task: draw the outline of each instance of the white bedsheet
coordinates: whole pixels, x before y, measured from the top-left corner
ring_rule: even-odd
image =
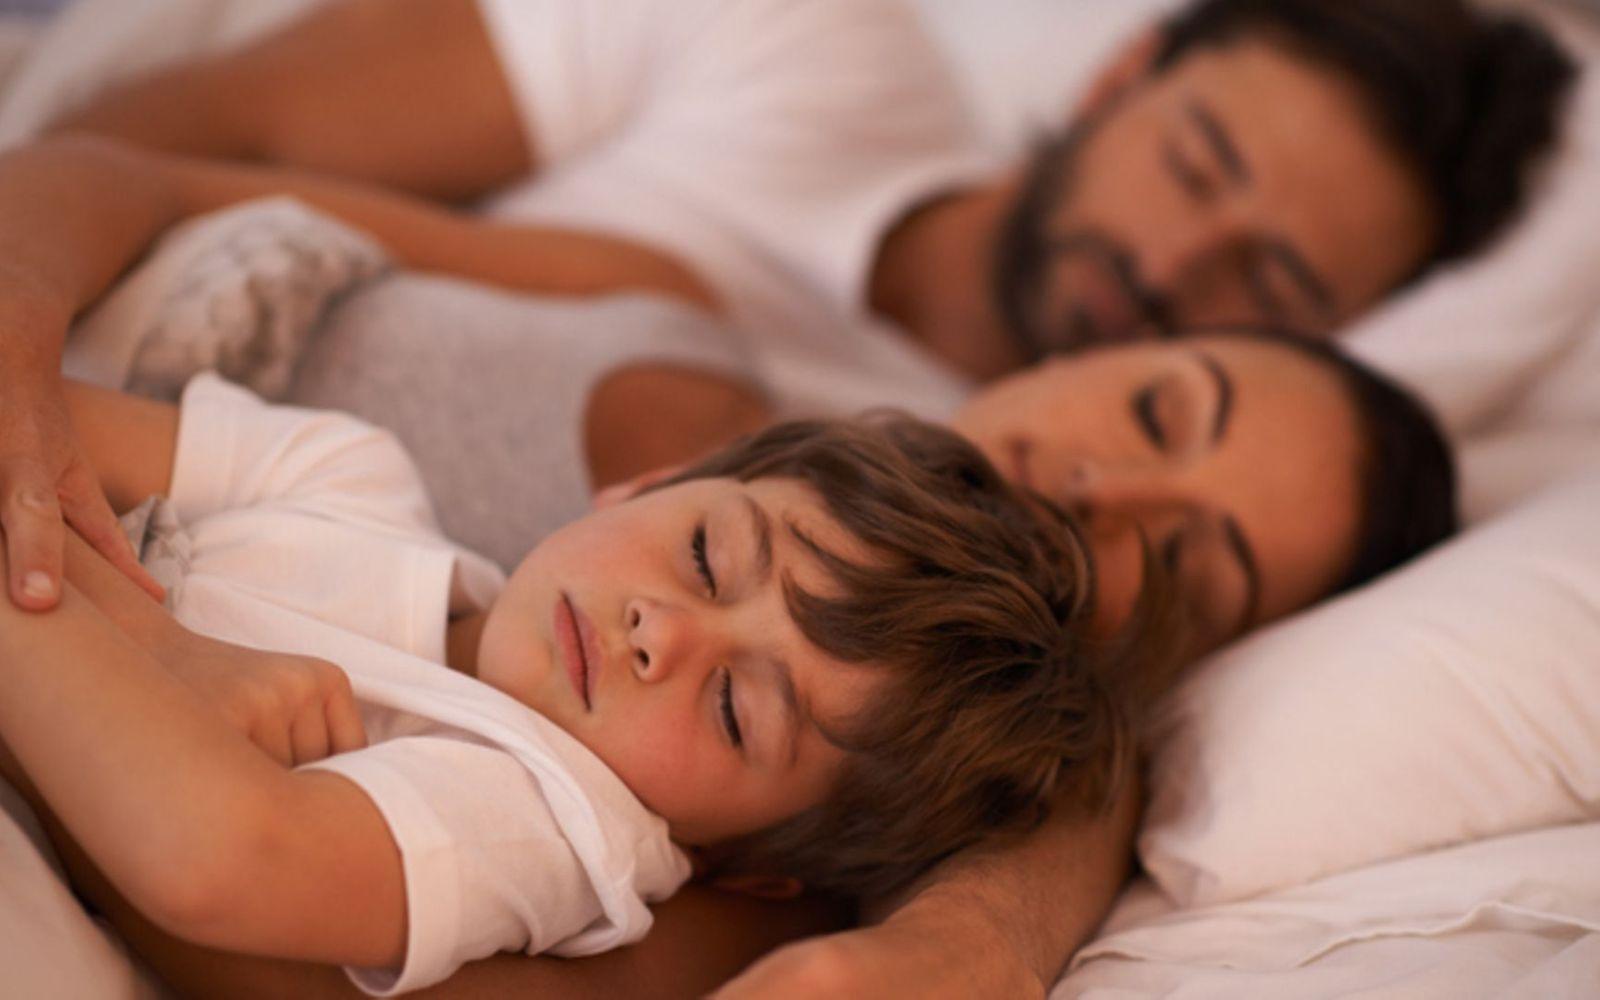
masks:
[[[1203,1000],[1222,998],[1404,997],[1413,1000],[1504,997],[1591,998],[1600,994],[1600,823],[1587,823],[1487,840],[1371,866],[1247,901],[1178,911],[1144,878],[1125,893],[1101,935],[1077,956],[1070,971],[1052,993],[1053,1000],[1164,997]]]

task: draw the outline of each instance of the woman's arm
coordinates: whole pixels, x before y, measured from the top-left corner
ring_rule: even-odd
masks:
[[[694,274],[663,253],[624,240],[563,230],[497,225],[450,214],[422,202],[312,177],[136,153],[102,140],[58,139],[0,156],[0,480],[0,527],[5,533],[11,598],[18,606],[40,611],[53,606],[58,592],[64,525],[74,528],[123,571],[157,593],[122,539],[60,396],[59,375],[64,334],[73,317],[102,293],[165,228],[190,215],[267,194],[291,193],[369,230],[409,267],[446,272],[516,288],[577,295],[643,289],[713,308],[714,296]]]

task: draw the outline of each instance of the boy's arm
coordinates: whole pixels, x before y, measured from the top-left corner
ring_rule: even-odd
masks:
[[[111,90],[56,124],[56,129],[92,132],[149,148],[194,156],[281,163],[384,185],[433,198],[463,200],[480,196],[530,172],[535,162],[511,90],[475,0],[334,0],[298,18],[283,29],[222,55],[189,61]]]
[[[202,944],[344,964],[390,966],[403,957],[406,920],[403,878],[397,849],[378,810],[358,788],[333,774],[286,772],[211,712],[186,687],[68,585],[54,614],[37,617],[0,602],[0,735],[62,823],[132,903],[173,934]]]

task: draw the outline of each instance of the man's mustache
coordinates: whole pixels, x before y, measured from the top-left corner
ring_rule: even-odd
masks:
[[[1093,131],[1093,121],[1077,124],[1038,145],[1019,196],[1003,222],[993,263],[992,285],[995,302],[1003,322],[1030,362],[1048,354],[1078,349],[1095,343],[1120,339],[1147,326],[1163,337],[1172,331],[1171,309],[1165,298],[1143,282],[1135,256],[1108,234],[1088,227],[1052,234],[1049,223],[1070,197],[1075,164],[1084,138]],[[1111,281],[1128,305],[1133,320],[1127,330],[1103,330],[1085,309],[1071,309],[1063,325],[1044,315],[1051,271],[1062,262],[1075,257],[1088,261]]]

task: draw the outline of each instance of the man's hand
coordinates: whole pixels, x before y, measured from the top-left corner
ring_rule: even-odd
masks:
[[[975,925],[963,931],[958,923],[930,916],[931,911],[912,905],[879,925],[799,942],[772,953],[714,994],[714,1000],[803,1000],[814,997],[867,1000],[890,996],[958,1000],[974,997],[1043,998],[1046,993],[1038,977],[1002,942]]]
[[[276,761],[289,768],[367,746],[365,733],[347,676],[338,666],[312,657],[250,649],[186,632],[183,640],[158,652],[157,657],[167,669],[182,679],[230,724]]]
[[[66,531],[73,529],[114,566],[159,601],[163,590],[141,565],[122,531],[76,436],[57,380],[48,376],[27,376],[10,370],[0,382],[0,528],[4,531],[9,596],[19,608],[36,611],[51,610],[59,601]]]

